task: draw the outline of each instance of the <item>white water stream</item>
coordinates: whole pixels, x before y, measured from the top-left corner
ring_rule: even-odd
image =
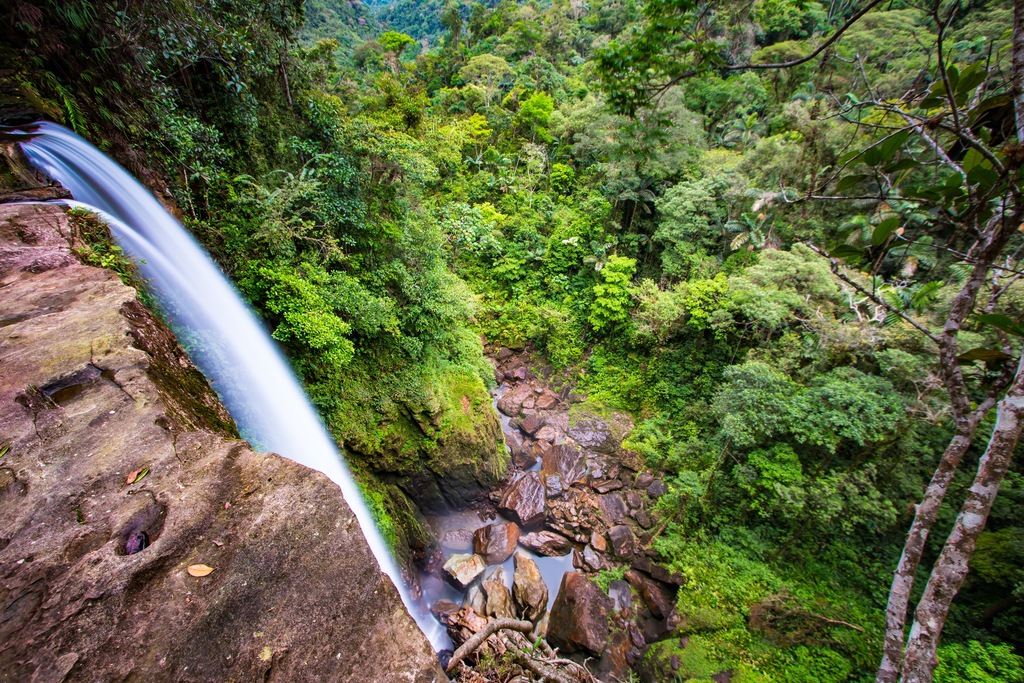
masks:
[[[338,450],[272,339],[219,269],[185,229],[139,182],[102,152],[72,132],[46,121],[32,126],[32,135],[20,146],[30,161],[70,191],[77,204],[96,210],[109,221],[113,235],[128,254],[139,260],[141,271],[162,301],[176,332],[187,335],[193,358],[218,392],[243,435],[257,445],[324,473],[340,488],[382,570],[390,577],[415,620],[437,650],[448,638],[440,624],[421,606],[410,599],[398,568]]]

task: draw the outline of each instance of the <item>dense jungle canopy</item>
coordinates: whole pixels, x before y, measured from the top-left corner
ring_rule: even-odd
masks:
[[[1024,408],[1023,331],[1024,8],[1007,0],[773,0],[698,2],[687,0],[393,0],[188,1],[8,0],[0,5],[0,107],[10,123],[30,111],[65,124],[102,147],[171,202],[283,345],[333,434],[350,452],[383,531],[409,562],[428,541],[396,476],[417,459],[453,457],[440,443],[466,426],[460,396],[486,410],[494,375],[480,342],[533,351],[553,369],[552,384],[574,386],[592,406],[628,412],[637,424],[625,445],[667,480],[652,548],[690,582],[677,599],[682,622],[668,647],[679,663],[678,680],[704,680],[727,668],[735,681],[1019,681],[1024,679],[1024,476],[1017,452]]]

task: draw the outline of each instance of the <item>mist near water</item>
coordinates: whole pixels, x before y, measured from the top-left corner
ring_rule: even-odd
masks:
[[[47,121],[31,125],[31,133],[20,147],[32,163],[70,191],[75,201],[68,204],[93,209],[109,222],[112,234],[128,255],[139,261],[141,272],[160,301],[175,330],[228,409],[243,435],[259,449],[272,451],[325,474],[339,486],[382,570],[394,583],[407,607],[436,650],[450,642],[440,624],[408,595],[401,574],[337,448],[274,341],[216,265],[180,223],[137,180],[94,146],[65,128]]]

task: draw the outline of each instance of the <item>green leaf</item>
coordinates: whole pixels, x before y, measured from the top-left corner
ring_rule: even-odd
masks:
[[[884,220],[876,226],[872,234],[872,245],[876,247],[880,246],[886,242],[892,234],[900,225],[900,217],[896,216]]]
[[[836,187],[836,192],[844,192],[853,187],[854,187],[870,177],[870,176],[863,174],[852,174],[844,177],[840,179]]]
[[[829,255],[833,258],[844,260],[851,263],[858,263],[864,260],[866,254],[865,250],[849,245],[840,245],[831,251]]]
[[[1020,336],[1024,336],[1024,327],[1005,314],[983,314],[976,317],[981,324],[999,329],[1009,334]]]
[[[967,172],[984,163],[989,163],[989,167],[991,165],[988,161],[977,149],[972,148],[967,151],[964,157],[962,164],[962,168]]]
[[[889,161],[895,154],[900,149],[910,136],[911,130],[904,130],[894,134],[886,140],[878,147],[880,158],[878,163],[883,163]]]
[[[838,162],[841,165],[845,165],[858,157],[862,154],[862,150],[855,150],[846,153],[839,157]]]
[[[989,363],[1008,360],[1012,357],[999,350],[993,349],[989,349],[978,347],[956,357],[959,362],[964,363],[976,361],[981,361]]]
[[[1,458],[7,455],[11,448],[11,444],[4,444],[6,445],[0,446],[0,458]]]

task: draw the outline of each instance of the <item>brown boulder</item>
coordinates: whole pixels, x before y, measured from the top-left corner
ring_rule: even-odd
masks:
[[[538,458],[534,453],[534,449],[525,445],[521,447],[512,449],[511,453],[513,465],[520,470],[528,470],[536,465]]]
[[[626,558],[632,555],[634,552],[635,539],[629,527],[624,525],[618,525],[610,528],[608,534],[614,554],[621,558]]]
[[[485,596],[485,616],[497,618],[515,618],[515,610],[511,594],[505,583],[505,573],[503,568],[499,566],[494,568],[482,582],[481,587]]]
[[[552,645],[563,648],[566,652],[584,651],[599,657],[608,645],[608,615],[612,607],[611,599],[595,584],[578,572],[569,572],[563,575],[559,591],[552,607],[547,638]]]
[[[548,588],[535,561],[521,550],[517,550],[514,555],[514,574],[512,591],[514,602],[519,614],[525,619],[534,622],[547,610]]]
[[[522,535],[519,540],[519,544],[528,549],[540,555],[547,556],[563,556],[572,551],[572,544],[570,540],[556,533],[545,530]]]
[[[598,498],[598,505],[600,509],[604,520],[609,524],[620,524],[626,521],[627,509],[624,499],[620,494],[616,493],[604,494]]]
[[[549,410],[555,407],[558,403],[558,399],[555,394],[547,390],[545,390],[536,400],[535,407],[540,410]]]
[[[505,394],[497,400],[497,409],[509,417],[518,417],[522,411],[523,403],[526,399],[532,397],[533,394],[531,386],[524,384],[519,384],[507,390]]]
[[[674,592],[663,584],[633,569],[625,571],[625,579],[641,596],[653,615],[659,619],[666,619],[671,613],[675,603]]]
[[[586,450],[609,454],[614,454],[619,450],[622,440],[633,428],[632,420],[627,414],[611,411],[609,416],[600,415],[588,410],[583,410],[581,405],[580,409],[575,409],[566,434]]]
[[[501,564],[511,556],[515,549],[520,535],[520,529],[515,523],[500,523],[483,526],[474,533],[474,552],[482,556],[488,565]]]
[[[393,584],[381,571],[337,485],[322,474],[275,454],[256,453],[233,433],[225,410],[169,332],[113,273],[77,263],[62,235],[70,234],[66,211],[54,205],[8,205],[0,208],[0,428],[11,449],[0,462],[0,474],[8,483],[0,497],[3,542],[0,546],[0,672],[10,681],[205,681],[298,680],[365,681],[370,670],[378,681],[445,681],[434,652],[405,609]],[[194,563],[215,568],[207,577],[193,578],[185,570]],[[145,532],[148,544],[128,555],[127,543]],[[129,471],[150,468],[140,482],[126,487]],[[48,389],[78,377],[43,399]]]
[[[458,586],[465,588],[469,586],[486,568],[483,558],[476,554],[453,554],[445,563],[443,567],[447,574]]]
[[[521,422],[519,428],[528,435],[534,435],[545,423],[545,419],[536,414],[526,415]]]
[[[542,464],[541,471],[544,476],[558,475],[561,479],[564,487],[584,480],[587,472],[586,459],[584,453],[576,448],[565,444],[561,444],[553,447],[544,457]]]
[[[540,474],[536,472],[529,472],[517,479],[506,491],[498,507],[499,511],[516,521],[523,527],[534,526],[544,521],[546,515],[545,506],[546,499],[545,488],[541,480]]]

